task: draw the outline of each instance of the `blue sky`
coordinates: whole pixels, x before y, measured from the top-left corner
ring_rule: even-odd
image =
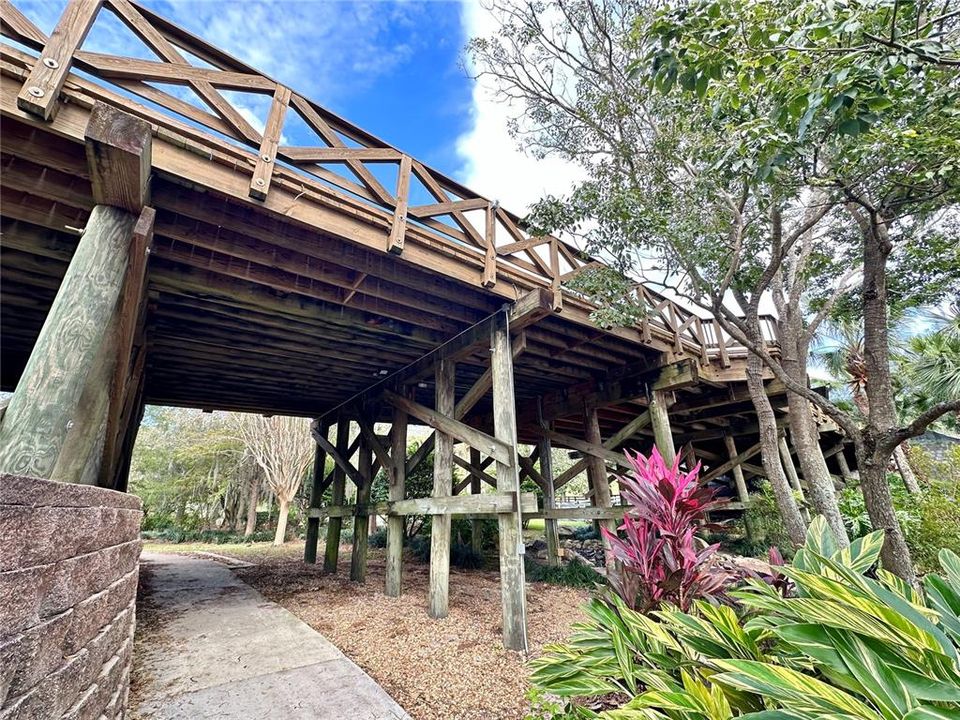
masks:
[[[472,81],[459,64],[466,37],[460,2],[395,2],[387,0],[372,2],[299,1],[227,2],[216,0],[145,0],[145,5],[396,146],[444,172],[463,178],[466,159],[457,150],[458,139],[472,127]],[[110,12],[102,11],[83,49],[157,59]],[[19,0],[15,4],[46,33],[52,29],[65,3],[54,0],[24,2]],[[265,107],[254,100],[250,105],[257,115],[265,115]],[[300,143],[293,128],[290,143]]]

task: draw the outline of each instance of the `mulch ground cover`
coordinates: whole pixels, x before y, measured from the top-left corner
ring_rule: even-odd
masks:
[[[385,562],[384,551],[370,549],[366,584],[349,581],[350,547],[342,547],[339,573],[325,576],[319,566],[305,566],[294,548],[282,553],[256,559],[257,566],[235,569],[236,575],[316,629],[380,683],[416,720],[473,720],[522,718],[527,708],[528,672],[525,659],[538,655],[545,644],[561,641],[569,635],[572,623],[584,618],[580,607],[588,598],[587,591],[537,583],[527,586],[529,649],[528,657],[504,649],[501,640],[501,607],[498,571],[450,569],[449,617],[434,621],[427,616],[428,565],[405,561],[402,597],[390,599],[383,594]]]

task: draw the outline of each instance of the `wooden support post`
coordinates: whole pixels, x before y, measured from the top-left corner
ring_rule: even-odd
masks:
[[[89,460],[106,422],[107,396],[116,361],[116,347],[107,348],[116,338],[115,312],[127,278],[136,232],[147,238],[152,231],[153,210],[136,204],[145,200],[151,160],[150,124],[98,102],[93,109],[87,129],[87,148],[95,205],[85,228],[0,426],[0,471],[51,478],[56,467],[81,468],[80,475],[85,476]],[[80,403],[92,375],[99,384],[96,403],[104,409],[96,418],[84,414],[87,406]],[[85,424],[73,433],[79,442],[70,444],[77,457],[60,457],[72,429],[82,420]],[[96,469],[88,476],[97,479],[102,455],[98,453]],[[107,369],[97,359],[110,363]]]
[[[471,521],[471,547],[478,554],[482,552],[481,524],[482,520],[476,519]],[[478,473],[482,472],[481,463],[481,455],[480,451],[474,448],[470,448],[470,468]],[[471,473],[469,478],[471,494],[478,495],[482,492],[481,477],[477,474]]]
[[[396,206],[389,236],[387,249],[390,253],[399,254],[403,252],[406,232],[410,185],[411,165],[411,157],[407,155],[402,155],[399,166],[396,196]]]
[[[431,544],[429,590],[429,615],[434,618],[445,618],[448,613],[449,571],[451,532],[451,519],[449,515],[433,516],[431,527]],[[433,497],[443,497],[452,495],[453,451],[454,437],[438,429],[435,443]],[[436,395],[435,408],[438,414],[448,417],[453,417],[455,405],[455,363],[452,358],[443,358],[437,368],[435,378]]]
[[[555,489],[552,462],[552,449],[549,435],[545,432],[538,441],[539,452],[540,474],[543,480],[543,501],[544,511],[549,511],[555,509]],[[560,566],[560,551],[558,527],[557,519],[546,517],[544,521],[548,558],[548,565],[555,566]],[[549,425],[542,417],[542,412],[540,412],[540,421],[543,431],[550,431]]]
[[[657,448],[667,464],[672,464],[676,454],[669,417],[667,410],[667,392],[654,389],[650,399],[649,410]]]
[[[846,482],[849,482],[855,479],[847,460],[842,446],[835,456],[841,475]]]
[[[793,491],[798,494],[801,501],[800,511],[805,522],[809,523],[810,519],[810,515],[809,510],[806,506],[804,493],[796,468],[794,464],[789,446],[785,437],[781,435],[778,441],[779,451],[783,467],[788,480]]]
[[[354,519],[354,532],[351,562],[351,580],[357,582],[365,582],[367,567],[369,508],[373,476],[373,461],[372,450],[365,436],[361,433],[358,455],[358,473],[363,482],[357,486],[356,497],[357,514]]]
[[[589,454],[587,458],[588,481],[593,491],[593,505],[602,508],[611,508],[611,495],[608,477],[604,461],[600,458]],[[584,416],[586,435],[586,440],[589,444],[602,447],[602,439],[596,407],[586,407]],[[614,559],[608,542],[604,541],[605,564],[609,572],[614,568]],[[601,526],[606,527],[608,531],[615,533],[617,524],[613,519],[603,519],[598,521]]]
[[[40,56],[30,73],[17,98],[18,108],[48,121],[53,119],[59,107],[59,95],[70,69],[74,53],[82,44],[100,9],[101,0],[70,0],[60,18]]]
[[[733,465],[732,472],[734,478],[738,500],[743,503],[749,503],[749,496],[743,472],[739,463]],[[738,454],[734,437],[731,435],[724,435],[724,441],[730,460],[735,462]]]
[[[343,517],[329,517],[328,522],[324,561],[324,571],[328,573],[335,573],[337,569]],[[345,503],[346,473],[339,465],[335,465],[331,493],[331,506],[341,506]],[[341,456],[347,456],[349,448],[349,433],[350,423],[348,419],[341,417],[337,421],[336,442],[336,449]]]
[[[257,161],[251,181],[248,193],[250,197],[261,201],[266,199],[270,186],[285,117],[291,97],[291,90],[279,84],[276,87],[268,116],[263,133]]]
[[[498,461],[496,465],[497,487],[500,493],[515,493],[519,496],[515,512],[498,515],[501,587],[503,620],[503,643],[508,650],[527,651],[524,551],[521,530],[522,517],[520,512],[518,462],[508,464]],[[517,443],[516,408],[514,390],[513,362],[508,323],[505,314],[499,314],[500,322],[496,323],[491,332],[491,361],[493,388],[493,412],[495,436],[512,447],[515,454]]]
[[[724,436],[724,441],[730,461],[735,463],[731,469],[734,479],[738,500],[744,505],[743,514],[743,518],[745,534],[748,538],[753,537],[754,533],[749,514],[749,495],[742,467],[736,460],[738,454],[734,437],[728,434]]]
[[[497,208],[492,204],[488,204],[485,210],[485,257],[481,280],[481,285],[486,288],[492,287],[496,284],[497,276],[496,233],[496,212]]]
[[[405,495],[405,479],[408,414],[399,409],[394,409],[392,422],[390,464],[388,471],[388,500],[393,501],[402,501]],[[387,555],[386,562],[385,595],[392,597],[399,597],[402,590],[402,556],[405,522],[404,516],[390,516],[387,520]]]
[[[323,447],[318,444],[315,450],[315,456],[313,470],[313,477],[309,505],[310,510],[321,506],[324,489],[323,479],[325,474],[326,452]],[[304,550],[304,562],[310,564],[316,564],[320,517],[308,516]],[[319,432],[325,436],[329,435],[329,423],[324,423],[319,428]]]

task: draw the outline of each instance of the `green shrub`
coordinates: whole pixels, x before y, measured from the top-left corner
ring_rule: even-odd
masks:
[[[473,546],[473,534],[475,527],[478,531],[481,550],[485,552],[495,550],[498,545],[498,523],[497,519],[489,518],[475,521],[461,518],[453,518],[451,524],[451,536],[455,542]]]
[[[573,531],[573,538],[579,541],[592,540],[600,539],[599,533],[593,524],[589,524],[576,527]]]
[[[477,569],[483,567],[483,557],[468,545],[460,543],[452,543],[451,548],[450,564],[454,566],[465,569]],[[431,554],[431,538],[419,535],[411,538],[408,545],[415,560],[421,563],[429,563]]]
[[[174,543],[240,544],[273,541],[274,536],[273,531],[259,531],[248,536],[230,531],[206,530],[186,530],[170,527],[157,530],[150,530],[142,531],[141,535],[144,540]]]
[[[572,587],[593,588],[603,581],[602,576],[593,568],[577,559],[558,567],[541,564],[525,556],[525,566],[526,580],[530,582],[541,582]]]
[[[369,535],[368,542],[368,547],[379,548],[385,548],[387,545],[387,532],[386,528],[381,528]]]
[[[787,581],[770,584],[757,579],[735,593],[740,607],[696,601],[688,614],[670,607],[645,615],[632,610],[616,595],[594,600],[586,607],[588,621],[577,624],[568,643],[545,646],[543,656],[531,662],[536,718],[603,718],[609,720],[724,720],[740,716],[757,720],[811,720],[827,717],[867,720],[958,720],[960,699],[960,556],[946,549],[939,554],[947,578],[928,575],[921,591],[882,570],[875,570],[884,536],[879,531],[854,541],[848,549],[838,551],[824,518],[816,518],[792,564],[776,568]]]
[[[938,561],[938,548],[946,548],[960,555],[960,483],[948,480],[930,482],[919,497],[915,498],[916,519],[906,531],[907,541],[915,564],[920,572],[938,572],[945,570]]]

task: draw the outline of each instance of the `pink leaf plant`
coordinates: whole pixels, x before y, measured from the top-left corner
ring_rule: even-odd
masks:
[[[700,462],[688,472],[681,472],[679,454],[670,468],[655,447],[648,459],[639,453],[625,453],[632,467],[627,475],[618,478],[621,494],[629,506],[619,527],[623,537],[602,528],[603,535],[617,562],[617,570],[610,578],[611,587],[631,608],[646,612],[669,603],[687,611],[694,599],[715,597],[722,594],[729,578],[726,573],[709,562],[718,545],[699,548],[694,534],[707,525],[707,512],[721,507],[725,501],[716,498],[714,490],[699,483]]]

